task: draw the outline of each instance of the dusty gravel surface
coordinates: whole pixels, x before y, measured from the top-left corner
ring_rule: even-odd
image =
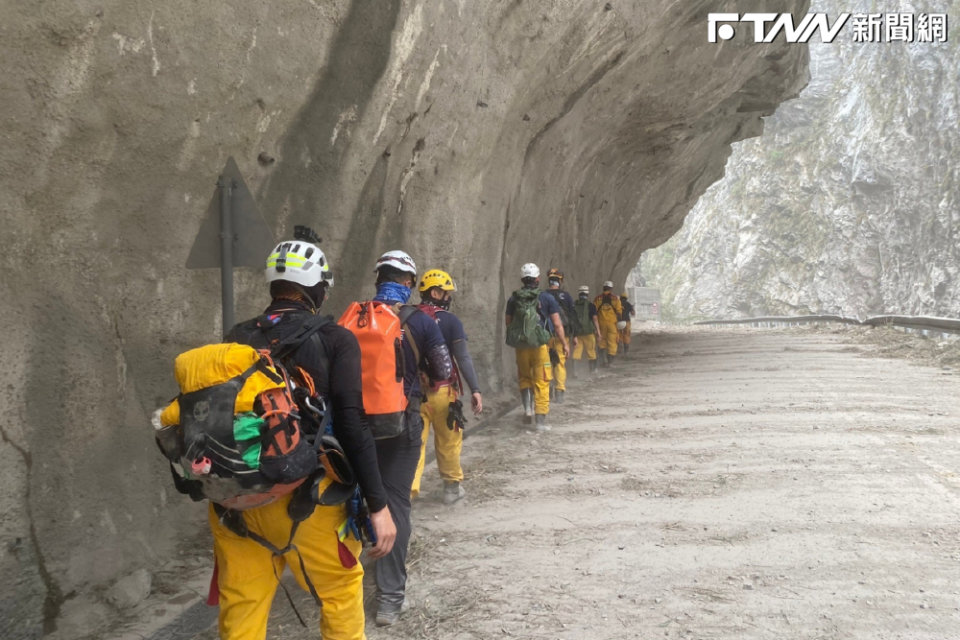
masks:
[[[368,630],[370,640],[418,638],[532,638],[577,639],[651,638],[807,639],[960,638],[960,526],[957,522],[960,456],[960,377],[948,370],[875,356],[843,334],[725,328],[721,329],[674,329],[637,335],[629,359],[593,381],[577,380],[564,405],[551,413],[552,431],[539,436],[521,430],[516,413],[468,439],[465,448],[468,500],[452,508],[443,507],[435,467],[425,476],[425,495],[417,502],[409,595],[414,604],[399,627]],[[296,625],[286,603],[278,598],[270,638],[316,638]]]

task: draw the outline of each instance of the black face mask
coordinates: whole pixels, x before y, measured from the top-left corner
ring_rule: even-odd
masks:
[[[422,298],[422,302],[445,310],[449,310],[452,301],[452,297],[440,300],[432,297],[432,294]]]

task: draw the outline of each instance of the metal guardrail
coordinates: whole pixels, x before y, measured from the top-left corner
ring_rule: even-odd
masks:
[[[770,316],[725,320],[713,320],[696,322],[695,325],[727,325],[742,324],[765,325],[798,325],[816,323],[838,323],[862,326],[893,326],[916,331],[960,335],[960,320],[956,319],[927,316],[885,315],[873,316],[861,321],[859,318],[836,315],[808,315],[804,316]]]

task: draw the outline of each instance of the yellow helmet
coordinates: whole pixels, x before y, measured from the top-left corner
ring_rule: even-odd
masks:
[[[453,292],[457,290],[454,282],[449,274],[439,269],[433,269],[427,271],[419,283],[418,290],[423,293],[434,287],[438,287],[445,291]]]

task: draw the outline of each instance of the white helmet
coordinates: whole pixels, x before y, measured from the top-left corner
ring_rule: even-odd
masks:
[[[579,287],[578,291],[581,293],[589,293],[589,286],[585,285],[583,285]]]
[[[522,277],[525,278],[529,277],[536,278],[540,277],[540,271],[537,265],[533,263],[528,263],[523,266],[521,271],[522,273]]]
[[[334,284],[334,278],[325,255],[315,244],[302,240],[282,241],[267,258],[265,275],[267,283],[271,283],[275,281],[286,281],[295,283],[305,287],[312,287],[322,281],[327,282],[331,288]]]
[[[378,272],[382,266],[391,266],[403,272],[416,276],[417,272],[417,268],[415,263],[411,256],[404,252],[399,250],[393,250],[385,253],[379,258],[374,269],[374,273]]]
[[[611,281],[605,281],[603,285],[604,288],[613,288],[613,282]]]

